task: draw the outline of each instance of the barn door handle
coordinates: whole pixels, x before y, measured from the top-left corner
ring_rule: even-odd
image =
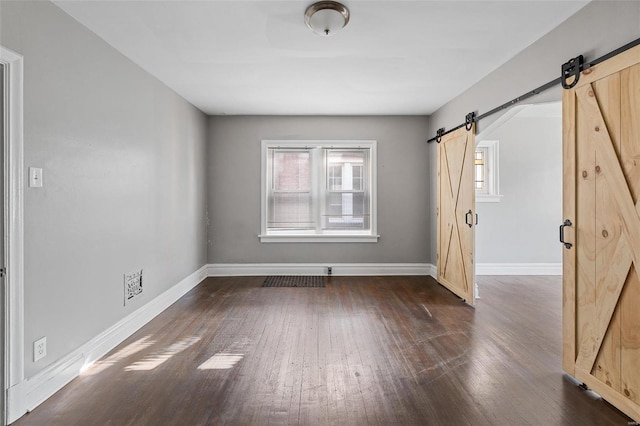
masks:
[[[478,225],[478,215],[479,214],[475,213],[475,225]]]
[[[564,239],[564,228],[568,226],[572,226],[572,222],[568,219],[567,218],[561,226],[560,224],[559,231],[559,235],[560,243],[562,243],[563,244],[565,248],[569,249],[572,247],[572,243],[566,242]]]
[[[472,210],[470,210],[466,213],[465,214],[465,223],[470,227],[472,227],[472,222],[469,221],[469,217],[471,214],[471,218],[473,215]],[[472,218],[471,220],[473,220]]]

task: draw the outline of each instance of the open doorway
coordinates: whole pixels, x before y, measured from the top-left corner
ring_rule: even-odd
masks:
[[[562,253],[557,233],[562,213],[562,110],[561,101],[541,104],[516,106],[477,135],[476,180],[476,208],[479,218],[479,223],[476,229],[476,275],[562,275]]]

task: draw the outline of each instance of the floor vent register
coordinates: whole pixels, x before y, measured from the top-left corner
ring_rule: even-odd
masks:
[[[326,287],[325,277],[323,276],[268,276],[263,283],[261,287]]]

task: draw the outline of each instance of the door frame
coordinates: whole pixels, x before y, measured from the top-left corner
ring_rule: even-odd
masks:
[[[0,61],[5,67],[5,94],[4,105],[5,117],[4,138],[9,143],[4,144],[4,162],[2,166],[5,185],[5,197],[3,207],[5,214],[4,226],[6,243],[5,250],[7,274],[5,281],[5,338],[2,349],[5,356],[3,392],[6,401],[3,421],[7,423],[13,422],[25,413],[21,389],[24,384],[24,214],[23,111],[23,56],[0,45]]]

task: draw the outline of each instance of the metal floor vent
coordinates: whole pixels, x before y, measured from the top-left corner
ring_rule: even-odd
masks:
[[[263,283],[261,287],[325,287],[325,276],[268,276]]]

